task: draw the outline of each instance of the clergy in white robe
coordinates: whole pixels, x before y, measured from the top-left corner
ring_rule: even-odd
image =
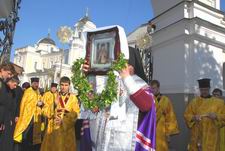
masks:
[[[130,99],[130,95],[134,94],[133,90],[127,89],[129,87],[125,81],[132,79],[134,90],[137,90],[144,87],[147,87],[146,79],[142,65],[141,58],[140,60],[140,55],[136,49],[130,47],[128,52],[128,48],[125,33],[121,27],[119,27],[120,39],[122,36],[121,45],[121,52],[125,54],[125,58],[128,59],[129,57],[129,64],[136,67],[134,67],[134,72],[138,74],[134,74],[123,80],[119,74],[117,78],[118,84],[118,95],[117,99],[110,107],[97,113],[92,113],[92,111],[86,110],[81,110],[81,118],[88,119],[90,120],[90,125],[92,144],[92,151],[130,151],[135,150],[136,138],[136,131],[138,127],[138,121],[139,109]],[[106,76],[94,76],[96,86],[95,88],[97,93],[100,93],[104,88],[107,78]],[[152,96],[150,96],[152,100],[153,102]]]

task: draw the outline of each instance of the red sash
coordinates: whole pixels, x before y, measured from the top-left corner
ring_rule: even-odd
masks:
[[[64,112],[64,115],[70,111],[64,110],[62,110],[66,107],[65,106],[67,103],[69,99],[70,95],[70,93],[68,93],[68,94],[64,100],[63,100],[61,96],[60,95],[59,102],[59,103],[61,107],[61,109],[57,109],[57,112],[60,113]],[[61,115],[56,115],[59,116]]]
[[[65,108],[65,106],[67,103],[69,99],[70,95],[70,94],[69,92],[64,101],[63,100],[61,96],[60,95],[59,102],[61,107],[64,108]]]

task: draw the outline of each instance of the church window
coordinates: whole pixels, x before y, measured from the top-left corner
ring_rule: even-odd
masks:
[[[35,62],[34,65],[34,69],[37,69],[37,62]]]

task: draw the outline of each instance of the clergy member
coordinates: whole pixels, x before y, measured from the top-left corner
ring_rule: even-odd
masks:
[[[39,78],[33,77],[35,78],[31,78],[31,87],[26,90],[25,90],[20,106],[20,112],[19,116],[18,121],[15,128],[14,135],[14,140],[19,143],[20,143],[19,147],[21,151],[39,151],[41,142],[41,115],[42,111],[41,106],[42,106],[41,97],[38,90],[39,86]]]
[[[51,109],[52,114],[54,114],[54,103],[57,97],[58,93],[57,88],[58,84],[56,83],[51,83],[50,90],[44,93],[44,94],[42,98],[43,104],[44,102],[43,112],[45,114],[45,111],[49,111],[45,109]],[[51,119],[49,119],[45,116],[44,117],[44,129],[45,133],[49,133],[52,131],[53,125],[53,120]],[[43,134],[45,135],[47,134]]]
[[[50,101],[44,105],[43,111],[45,116],[47,116],[49,120],[49,122],[45,136],[41,147],[41,151],[76,151],[76,143],[75,130],[74,126],[77,119],[80,111],[78,102],[77,97],[73,94],[69,92],[70,84],[70,79],[67,77],[62,77],[60,80],[60,91],[56,98],[55,98],[54,102]]]
[[[210,94],[210,79],[202,79],[198,80],[200,92],[200,96],[195,97],[187,106],[184,115],[186,122],[187,126],[191,129],[191,137],[188,149],[190,151],[199,151],[197,150],[206,151],[218,151],[219,149],[219,133],[222,122],[221,118],[218,118],[222,115],[224,115],[225,111],[224,104],[223,100],[213,97]]]
[[[138,50],[131,47],[129,47],[129,59],[128,64],[120,73],[122,80],[128,95],[130,99],[129,101],[133,103],[138,110],[140,111],[137,128],[136,129],[133,133],[135,136],[135,148],[132,150],[139,151],[155,151],[156,149],[155,139],[156,137],[156,114],[154,97],[152,89],[151,89],[145,81],[146,81],[146,79],[142,64],[142,62],[139,51]]]
[[[129,57],[128,66],[123,70],[121,72],[120,76],[118,77],[119,81],[120,96],[118,96],[118,100],[113,103],[109,109],[104,110],[97,113],[97,118],[94,120],[90,120],[91,134],[92,143],[93,147],[92,150],[97,151],[111,151],[132,150],[141,151],[145,149],[150,150],[155,150],[155,115],[154,100],[153,95],[145,80],[147,81],[143,68],[141,60],[140,55],[137,49],[129,47]],[[138,119],[139,109],[144,113],[138,123]],[[87,71],[89,66],[85,63],[85,71]],[[147,141],[144,145],[143,143]]]
[[[168,151],[168,144],[170,140],[170,136],[179,133],[178,125],[175,113],[174,112],[172,103],[168,97],[160,93],[160,82],[157,80],[152,80],[150,84],[152,89],[153,89],[154,96],[156,108],[156,117],[157,115],[156,122],[156,150],[163,151]]]
[[[221,128],[220,129],[220,144],[219,142],[220,146],[220,151],[221,151],[225,150],[225,115],[222,116],[218,118],[222,118],[223,122],[224,121]],[[215,88],[212,93],[214,97],[217,97],[224,100],[223,95],[223,93],[221,89],[217,88]]]

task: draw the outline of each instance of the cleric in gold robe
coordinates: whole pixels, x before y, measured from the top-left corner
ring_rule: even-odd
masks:
[[[60,80],[60,90],[59,94],[54,101],[50,101],[53,103],[46,103],[44,106],[43,110],[43,114],[48,117],[49,121],[47,129],[43,142],[41,146],[41,151],[76,151],[76,141],[74,124],[78,116],[80,111],[78,101],[75,95],[71,93],[69,93],[70,79],[67,77],[62,77]]]
[[[217,118],[221,118],[221,119],[223,123],[222,122],[222,127],[220,129],[220,144],[219,142],[220,146],[220,151],[225,151],[225,114],[220,116]],[[218,88],[214,89],[212,93],[214,97],[217,97],[224,100],[222,90]]]
[[[220,151],[224,151],[225,149],[225,114],[221,116],[221,120],[223,120],[223,123],[221,128],[220,129]]]
[[[209,92],[210,92],[210,79],[200,79],[202,80],[198,80],[200,91],[200,96],[194,98],[187,106],[184,115],[186,122],[187,126],[191,129],[191,135],[190,142],[188,148],[189,151],[199,151],[197,150],[206,151],[219,151],[219,145],[220,129],[222,126],[222,121],[220,117],[225,114],[224,104],[223,100],[211,96]]]
[[[19,146],[20,150],[25,151],[35,151],[40,149],[41,139],[41,101],[41,97],[38,90],[39,84],[39,79],[37,78],[31,78],[31,87],[27,89],[24,93],[21,103],[20,108],[20,112],[19,116],[18,121],[15,128],[14,135],[14,140],[20,144]]]
[[[54,113],[54,102],[57,97],[58,94],[57,89],[58,84],[56,83],[51,83],[51,86],[50,91],[45,92],[42,98],[44,104],[45,104],[43,108],[43,112],[47,114],[45,111],[49,111],[45,109],[51,109],[51,111],[49,112]],[[47,130],[47,133],[50,133],[52,130],[53,125],[52,127],[51,125],[53,124],[53,120],[49,119],[46,115],[44,118],[45,118],[45,133]],[[50,107],[52,108],[49,108]],[[47,126],[48,125],[50,126]]]
[[[168,97],[161,94],[160,91],[160,82],[156,80],[152,80],[150,84],[154,94],[156,109],[156,117],[157,115],[156,122],[156,150],[159,151],[169,151],[168,144],[170,140],[170,136],[179,133],[178,125],[175,113],[171,102]]]

